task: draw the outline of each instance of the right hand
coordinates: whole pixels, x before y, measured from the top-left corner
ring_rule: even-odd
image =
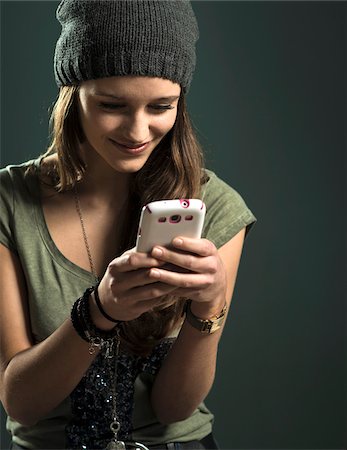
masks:
[[[113,260],[109,265],[99,285],[98,292],[103,309],[112,317],[117,320],[129,321],[137,318],[144,313],[151,310],[162,302],[162,297],[174,291],[177,287],[155,280],[150,275],[150,269],[154,267],[160,267],[164,263],[145,253],[136,252],[135,249],[131,249]],[[92,305],[91,312],[95,324],[101,328],[111,328],[115,325],[103,317],[97,309],[96,305]]]

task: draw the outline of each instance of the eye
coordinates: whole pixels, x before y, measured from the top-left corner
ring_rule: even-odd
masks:
[[[165,111],[174,109],[174,106],[173,106],[169,104],[152,104],[148,107],[156,112],[163,112]]]
[[[126,105],[120,104],[110,103],[104,102],[100,102],[99,105],[100,108],[108,110],[117,110],[122,108]]]

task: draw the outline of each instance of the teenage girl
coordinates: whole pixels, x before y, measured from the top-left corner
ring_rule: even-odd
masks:
[[[197,23],[190,3],[182,0],[115,0],[97,1],[63,0],[56,11],[62,30],[55,51],[54,68],[59,94],[52,116],[52,142],[47,152],[35,160],[1,169],[0,259],[0,289],[1,400],[8,415],[7,426],[12,435],[13,448],[41,449],[170,448],[217,448],[212,432],[213,416],[203,402],[214,381],[218,345],[231,299],[245,236],[255,219],[238,193],[204,167],[202,153],[189,120],[185,99],[195,67],[195,46],[198,36]],[[169,249],[156,245],[148,254],[134,251],[140,208],[152,200],[201,197],[206,205],[207,212],[202,239],[176,237]]]

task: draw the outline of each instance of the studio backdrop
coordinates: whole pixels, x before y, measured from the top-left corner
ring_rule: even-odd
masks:
[[[206,152],[207,165],[240,193],[259,220],[247,237],[230,313],[220,346],[216,381],[206,403],[215,412],[215,436],[223,449],[346,449],[346,316],[344,279],[346,275],[346,111],[346,2],[270,2],[192,1],[200,26],[197,68],[188,98],[192,119]],[[48,141],[48,111],[57,94],[53,73],[53,51],[60,30],[55,18],[56,1],[1,1],[1,166],[30,159],[45,151]],[[1,448],[6,450],[9,440],[5,430],[5,413],[2,412]]]

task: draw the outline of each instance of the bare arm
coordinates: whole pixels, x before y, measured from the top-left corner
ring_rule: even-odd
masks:
[[[177,339],[156,378],[152,392],[152,404],[160,421],[164,423],[169,423],[182,420],[190,416],[199,404],[207,395],[214,381],[218,343],[221,336],[221,329],[210,335],[203,334],[185,322]],[[224,289],[221,277],[217,276],[216,281],[220,288],[214,289],[214,301],[202,301],[203,294],[197,297],[199,301],[193,301],[192,310],[195,315],[201,318],[208,318],[220,312],[226,300],[229,306],[234,287],[244,239],[244,230],[243,230],[220,249],[218,253],[223,267],[216,266],[217,271],[225,269],[226,284]]]
[[[18,258],[4,246],[0,244],[0,258],[1,262],[0,281],[1,292],[0,301],[0,395],[5,409],[10,416],[24,425],[31,425],[55,407],[70,394],[94,359],[88,352],[88,343],[83,341],[76,333],[69,319],[43,342],[33,346],[29,324],[26,288],[23,273]]]
[[[4,246],[0,244],[0,258],[1,262],[0,283],[0,397],[6,411],[12,418],[26,426],[34,424],[62,402],[74,389],[93,361],[95,356],[88,353],[89,344],[80,338],[73,327],[67,311],[67,319],[55,332],[38,345],[33,343],[30,327],[25,279],[18,257]],[[122,314],[119,319],[129,320],[138,316],[158,302],[154,297],[159,297],[175,288],[155,281],[148,277],[148,271],[142,268],[158,266],[158,261],[143,254],[137,260],[138,267],[133,268],[131,264],[127,267],[131,269],[127,277],[127,286],[142,286],[131,291],[131,299],[120,305]],[[92,297],[90,302],[92,319],[97,326],[103,329],[110,329],[115,325],[105,320],[98,310]],[[145,285],[153,283],[158,287],[154,289]],[[110,277],[107,272],[106,284]]]
[[[54,408],[71,393],[94,359],[88,352],[88,344],[78,336],[68,318],[54,333],[41,343],[34,345],[31,336],[28,316],[27,297],[24,277],[18,258],[4,246],[0,245],[0,256],[2,263],[0,274],[0,286],[1,290],[0,303],[0,391],[1,399],[8,414],[16,420],[25,425],[34,424]],[[169,422],[188,415],[194,410],[201,399],[205,397],[213,382],[219,333],[209,336],[203,336],[189,325],[185,324],[170,356],[160,373],[153,391],[153,404],[160,419]],[[109,266],[100,287],[100,293],[105,309],[114,317],[120,320],[132,320],[159,303],[162,296],[173,291],[184,296],[185,290],[174,280],[157,279],[154,275],[153,268],[160,268],[164,262],[147,255],[136,253],[129,253],[113,261]],[[220,311],[225,298],[230,298],[236,274],[243,238],[242,232],[239,237],[234,239],[220,250],[220,260],[223,266],[223,271],[217,271],[225,277],[224,264],[229,282],[216,290],[215,275],[208,282],[211,286],[202,292],[208,292],[213,299],[209,301],[192,287],[186,286],[186,291],[190,293],[193,300],[192,309],[197,316],[206,318]],[[110,329],[114,325],[102,317],[98,311],[92,298],[90,305],[93,320],[99,328]],[[178,401],[173,392],[191,392],[191,381],[201,380],[193,395],[187,396],[188,402]],[[190,362],[181,365],[186,369],[180,375],[180,381],[175,383],[177,371],[176,360]],[[172,402],[172,417],[165,417],[163,410],[167,411],[167,402]],[[176,366],[176,372],[169,369]],[[168,272],[173,276],[178,275],[173,272]]]
[[[218,251],[212,243],[205,239],[195,239],[183,238],[183,245],[170,249],[161,248],[163,254],[156,254],[156,247],[151,251],[157,266],[150,261],[150,256],[143,253],[130,252],[115,260],[108,267],[107,274],[101,282],[99,292],[103,306],[112,317],[122,320],[130,320],[155,306],[162,295],[172,292],[176,295],[188,297],[193,300],[191,307],[194,314],[203,319],[212,317],[221,311],[226,301],[230,303],[242,250],[245,232],[244,228]],[[176,342],[167,357],[154,382],[151,397],[152,405],[159,420],[163,423],[169,423],[179,421],[189,417],[208,393],[214,380],[217,351],[221,330],[211,335],[203,335],[189,324],[185,322]],[[103,317],[97,326],[110,326]],[[170,264],[185,270],[169,270]]]

